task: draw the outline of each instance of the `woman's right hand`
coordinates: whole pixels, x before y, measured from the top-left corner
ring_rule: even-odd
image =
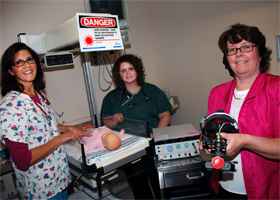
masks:
[[[103,120],[104,125],[111,129],[113,129],[119,124],[117,123],[121,123],[123,120],[123,114],[121,113],[116,113],[112,116],[108,117],[104,117],[102,118]]]
[[[200,138],[199,146],[200,150],[202,150],[207,154],[211,154],[211,149],[207,149],[203,147],[201,139]]]
[[[114,122],[115,120],[118,124],[119,123],[123,121],[123,114],[121,113],[117,113],[113,115]]]

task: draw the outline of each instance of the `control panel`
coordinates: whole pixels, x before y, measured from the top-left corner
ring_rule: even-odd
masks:
[[[55,53],[53,54],[47,54],[44,56],[45,60],[45,66],[48,67],[55,67],[69,65],[73,65],[74,63],[73,58],[73,54],[71,53]]]
[[[129,31],[131,30],[127,29],[123,29],[125,30],[121,30],[121,36],[123,43],[123,45],[126,45],[131,44],[130,35]]]
[[[183,124],[179,125],[157,128],[153,129],[154,138],[155,144],[155,153],[158,157],[159,160],[166,160],[182,158],[193,156],[196,156],[200,154],[199,147],[199,143],[200,135],[196,129],[190,124]]]
[[[182,158],[199,155],[199,137],[201,136],[197,135],[199,136],[188,137],[169,140],[157,142],[155,145],[155,152],[158,157],[159,160],[166,160],[173,159]]]

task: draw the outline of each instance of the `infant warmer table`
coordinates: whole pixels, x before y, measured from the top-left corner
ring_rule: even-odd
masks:
[[[64,145],[68,160],[70,168],[72,174],[77,175],[81,174],[89,179],[91,177],[96,180],[88,184],[93,188],[89,189],[95,188],[96,184],[100,197],[102,193],[101,175],[106,178],[110,178],[111,172],[116,169],[128,163],[130,163],[146,155],[146,150],[149,146],[150,138],[139,137],[125,133],[122,139],[122,144],[118,149],[114,151],[110,151],[106,149],[96,149],[90,152],[85,154],[85,156],[81,155],[84,153],[79,149],[80,144],[78,142],[66,143]],[[116,130],[112,132],[117,132]]]

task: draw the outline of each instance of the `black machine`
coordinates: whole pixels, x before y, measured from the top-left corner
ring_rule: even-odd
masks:
[[[235,168],[234,163],[225,161],[223,157],[228,155],[226,153],[227,141],[221,137],[220,132],[231,133],[239,133],[238,125],[234,117],[220,110],[204,118],[200,122],[200,126],[202,131],[201,135],[201,139],[203,147],[211,150],[213,157],[212,161],[205,161],[205,166],[207,170],[213,170],[234,171]]]

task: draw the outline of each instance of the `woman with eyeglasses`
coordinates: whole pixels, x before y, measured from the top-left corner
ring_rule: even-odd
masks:
[[[149,128],[149,136],[153,137],[152,132],[153,134],[152,128],[165,127],[170,124],[170,111],[172,107],[165,94],[156,86],[149,83],[145,83],[145,70],[141,58],[134,55],[127,54],[129,55],[124,55],[119,58],[114,65],[112,71],[113,81],[116,88],[105,96],[102,104],[101,115],[108,115],[114,117],[103,117],[104,126],[105,125],[112,129],[126,118],[142,120],[148,122]],[[146,174],[140,176],[129,182],[134,194],[135,199],[160,199],[159,185],[157,175],[157,174],[153,168],[153,164],[149,163],[149,159],[146,155],[137,163],[139,163],[152,171],[148,175]],[[128,177],[143,169],[132,166],[123,170]],[[153,195],[149,185],[148,179],[150,179],[155,197]],[[147,137],[147,132],[142,132],[140,136]]]
[[[221,50],[224,54],[223,63],[234,80],[217,86],[211,90],[208,101],[208,116],[218,110],[223,110],[227,113],[231,114],[238,122],[239,130],[239,134],[220,133],[222,137],[227,140],[227,144],[226,155],[232,155],[231,160],[239,162],[235,166],[236,170],[233,172],[222,172],[220,182],[213,173],[211,179],[213,190],[219,195],[215,198],[252,199],[280,199],[279,193],[280,151],[280,132],[279,128],[280,122],[280,77],[266,73],[270,66],[270,56],[272,51],[266,47],[266,41],[265,36],[261,33],[257,27],[249,26],[237,23],[233,25],[220,36],[218,44]],[[203,149],[202,144],[199,148]]]
[[[11,156],[11,161],[16,177],[16,185],[22,199],[67,199],[67,187],[71,181],[71,177],[65,152],[62,144],[68,141],[73,141],[77,140],[81,142],[80,136],[90,136],[90,133],[85,132],[74,127],[58,125],[54,111],[49,101],[42,91],[45,87],[44,75],[40,64],[38,56],[33,50],[23,43],[13,43],[4,53],[1,60],[1,93],[3,97],[0,103],[0,132],[1,140],[7,147]]]

